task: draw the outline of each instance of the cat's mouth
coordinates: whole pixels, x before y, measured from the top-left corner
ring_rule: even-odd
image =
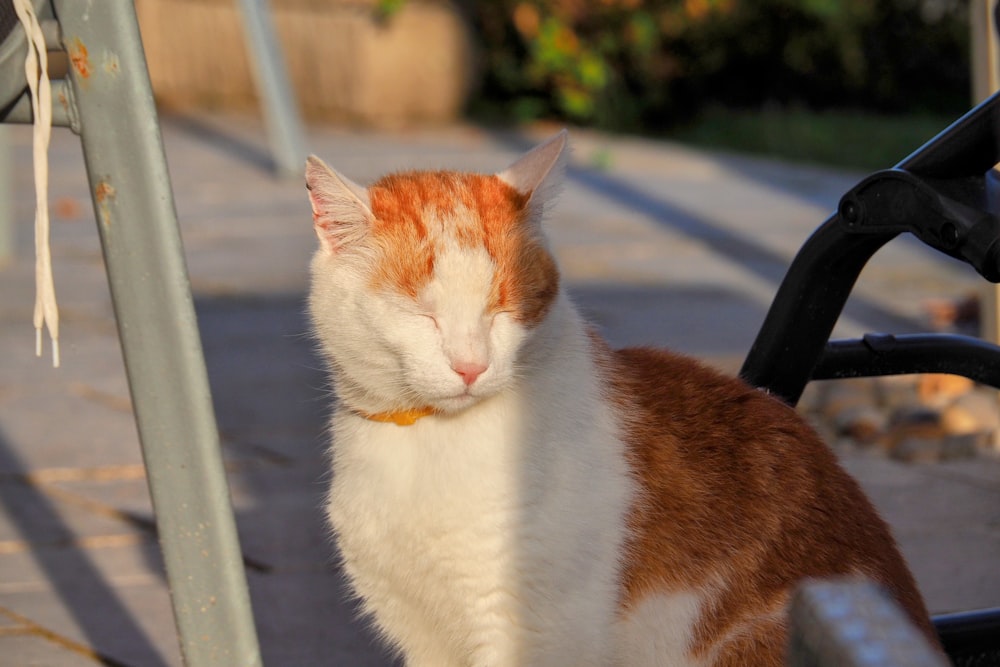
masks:
[[[442,414],[456,414],[496,395],[501,389],[495,381],[491,380],[486,382],[478,381],[460,387],[438,387],[434,390],[417,391],[414,398],[419,396],[423,403],[434,408],[438,412]]]
[[[447,413],[456,413],[468,408],[482,400],[486,396],[473,392],[472,388],[467,388],[461,393],[439,398],[432,402],[440,412]]]

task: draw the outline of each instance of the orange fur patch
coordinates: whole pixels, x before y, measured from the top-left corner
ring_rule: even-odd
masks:
[[[610,397],[623,416],[627,458],[640,491],[629,517],[621,603],[624,614],[647,595],[699,587],[708,594],[691,650],[704,657],[736,628],[755,628],[758,619],[783,608],[794,585],[803,578],[865,574],[886,587],[933,642],[934,634],[921,597],[888,530],[855,481],[840,468],[834,456],[792,409],[773,398],[687,358],[661,350],[629,349],[613,352],[595,336],[594,349],[611,390]],[[748,647],[767,646],[773,661],[760,664],[778,664],[785,631],[780,623],[769,622],[725,650],[731,664],[741,664]]]
[[[527,198],[496,176],[440,171],[436,172],[409,172],[386,176],[369,188],[371,207],[375,220],[371,231],[381,254],[373,281],[375,286],[391,288],[414,298],[433,275],[436,255],[445,241],[451,238],[461,249],[483,247],[494,262],[495,274],[489,305],[491,312],[510,311],[520,321],[529,326],[539,323],[558,291],[558,273],[555,262],[533,229],[537,222],[528,220]]]

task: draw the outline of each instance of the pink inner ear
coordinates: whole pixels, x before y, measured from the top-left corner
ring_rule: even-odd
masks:
[[[336,235],[333,231],[337,224],[335,221],[324,219],[322,215],[314,212],[313,216],[314,224],[314,228],[322,248],[329,253],[333,253],[338,251],[340,247],[336,240]]]
[[[317,187],[309,187],[309,198],[313,213],[314,221],[317,221],[329,212],[331,202],[329,198],[321,195]]]
[[[309,190],[309,197],[313,215],[314,228],[322,248],[328,252],[336,252],[337,246],[331,233],[332,229],[336,223],[324,217],[329,209],[329,202],[318,195],[317,190],[312,184],[307,182],[307,186]]]
[[[367,202],[367,194],[358,186],[354,185],[328,168],[317,160],[310,160],[307,165],[306,176],[306,183],[313,215],[314,227],[323,249],[331,253],[343,249],[364,237],[371,215]]]

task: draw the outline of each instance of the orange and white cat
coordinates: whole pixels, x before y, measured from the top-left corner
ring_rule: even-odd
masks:
[[[541,225],[563,172],[567,139],[564,131],[493,176],[443,171],[393,174],[364,189],[311,156],[305,172],[320,246],[312,262],[311,315],[338,397],[333,418],[332,479],[328,512],[348,579],[381,635],[413,666],[740,666],[781,664],[786,642],[786,607],[795,584],[806,576],[863,575],[885,585],[929,638],[932,632],[923,603],[885,524],[811,429],[785,404],[684,357],[653,349],[612,350],[588,327],[564,291]]]

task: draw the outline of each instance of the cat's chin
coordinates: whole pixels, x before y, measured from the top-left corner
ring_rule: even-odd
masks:
[[[486,397],[480,396],[476,396],[468,393],[464,393],[456,396],[438,399],[434,401],[434,407],[442,413],[447,414],[455,414],[463,411],[482,401]]]

